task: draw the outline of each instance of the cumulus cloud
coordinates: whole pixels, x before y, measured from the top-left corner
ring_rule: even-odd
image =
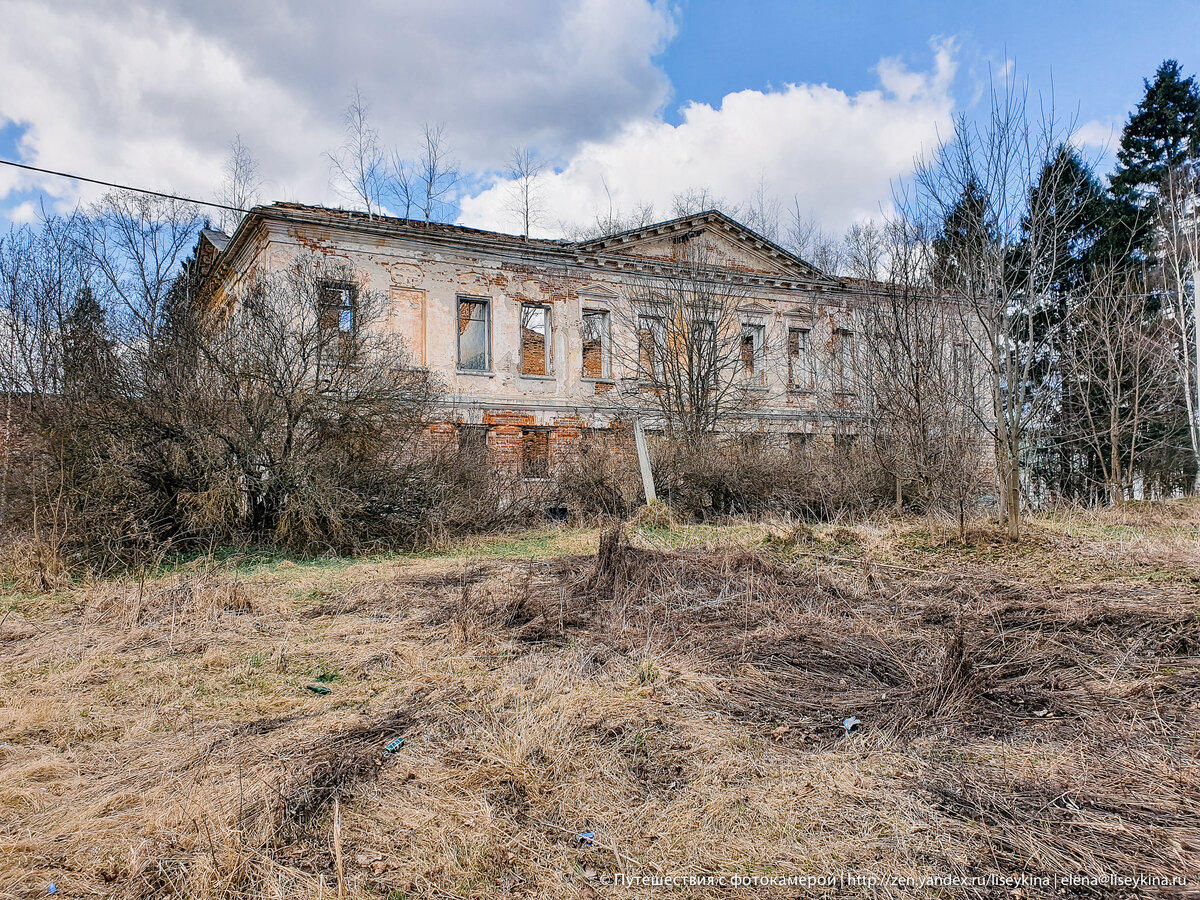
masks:
[[[956,68],[954,43],[943,40],[932,45],[933,59],[928,71],[913,71],[897,59],[883,59],[876,68],[878,88],[851,95],[826,85],[790,84],[779,90],[746,90],[726,95],[718,108],[695,102],[682,107],[680,124],[671,125],[656,115],[637,117],[613,137],[587,141],[556,170],[539,176],[537,187],[544,206],[542,233],[552,235],[606,214],[610,207],[625,211],[650,203],[666,214],[674,194],[700,189],[735,202],[749,198],[763,182],[790,206],[793,198],[825,228],[839,230],[856,220],[877,216],[890,202],[892,179],[910,172],[915,156],[936,146],[938,134],[949,134],[953,104],[951,92]],[[502,178],[462,203],[462,224],[512,231],[511,185]]]
[[[1073,142],[1077,145],[1084,147],[1089,147],[1102,152],[1112,151],[1118,143],[1120,138],[1122,127],[1120,123],[1114,120],[1093,119],[1079,125],[1072,136]]]
[[[652,0],[524,0],[486,5],[463,0],[416,3],[368,0],[348,4],[170,0],[72,0],[48,5],[41,0],[6,0],[0,39],[0,128],[20,128],[20,158],[37,165],[204,197],[214,196],[227,145],[236,132],[260,159],[269,198],[334,201],[322,152],[338,144],[341,114],[355,85],[361,87],[385,143],[414,145],[421,121],[445,122],[457,157],[467,171],[496,168],[511,145],[528,142],[555,156],[573,154],[583,142],[609,139],[630,119],[653,115],[669,97],[669,83],[653,59],[675,31],[672,12]],[[79,198],[75,184],[0,172],[0,200],[12,190],[38,188],[69,203]]]

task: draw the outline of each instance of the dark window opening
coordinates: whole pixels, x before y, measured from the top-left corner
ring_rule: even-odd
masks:
[[[797,390],[811,390],[813,386],[813,373],[811,364],[810,345],[810,334],[808,329],[793,327],[788,329],[788,383],[790,388]]]
[[[545,429],[526,429],[522,430],[521,461],[522,477],[529,479],[545,479],[549,477],[549,431]]]
[[[457,426],[458,446],[460,452],[475,455],[481,455],[486,452],[488,428],[486,425],[461,425]]]
[[[743,374],[749,378],[754,378],[757,374],[759,382],[765,379],[765,326],[752,324],[743,324],[741,330],[741,359]]]
[[[637,335],[640,376],[652,380],[660,380],[664,375],[663,362],[664,330],[661,318],[650,316],[640,316],[638,320],[638,331]]]

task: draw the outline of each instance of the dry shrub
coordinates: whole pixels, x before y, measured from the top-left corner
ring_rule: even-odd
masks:
[[[678,513],[689,518],[704,519],[721,516],[787,514],[827,520],[876,508],[887,501],[886,485],[870,456],[853,447],[839,446],[814,437],[812,445],[792,451],[769,445],[765,438],[716,438],[695,448],[667,440],[655,446],[654,463],[656,487],[661,497]]]
[[[580,440],[579,446],[559,460],[555,470],[556,489],[559,499],[575,512],[585,517],[602,516],[626,517],[643,494],[636,453],[622,433],[610,435],[586,437]]]

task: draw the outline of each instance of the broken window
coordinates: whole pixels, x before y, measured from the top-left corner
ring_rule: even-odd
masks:
[[[833,438],[834,448],[842,452],[847,452],[851,450],[855,447],[857,440],[857,435],[851,434],[835,434]]]
[[[457,428],[458,435],[458,446],[460,453],[476,456],[486,453],[488,427],[484,425],[459,424]]]
[[[356,326],[356,310],[357,290],[354,284],[346,282],[323,282],[319,288],[320,320],[322,328],[338,331],[343,334],[352,334]]]
[[[639,316],[637,336],[638,345],[639,373],[642,377],[652,380],[661,380],[664,375],[664,360],[665,338],[663,320],[656,316]]]
[[[458,369],[468,371],[490,371],[491,366],[490,353],[491,346],[490,329],[489,301],[469,298],[458,298]]]
[[[811,359],[810,333],[809,329],[801,327],[789,327],[787,348],[788,362],[788,387],[794,390],[808,391],[813,389],[814,374]]]
[[[965,391],[972,381],[971,364],[971,359],[966,342],[957,341],[952,344],[951,377],[951,385],[954,390],[960,392]]]
[[[529,479],[544,479],[549,477],[549,431],[545,429],[522,429],[521,459],[522,477]]]
[[[582,320],[583,362],[582,373],[585,378],[601,379],[610,377],[609,348],[609,313],[601,310],[584,310]]]
[[[547,376],[552,374],[550,310],[547,306],[528,304],[521,304],[521,375]]]
[[[807,433],[799,432],[788,433],[788,448],[790,455],[795,456],[803,454],[808,447],[810,437]]]
[[[741,330],[741,359],[743,373],[747,378],[762,382],[765,378],[765,329],[763,325],[743,323]]]
[[[855,389],[854,344],[854,334],[848,331],[840,330],[834,334],[834,348],[836,368],[838,381],[837,390],[842,393],[854,393]]]

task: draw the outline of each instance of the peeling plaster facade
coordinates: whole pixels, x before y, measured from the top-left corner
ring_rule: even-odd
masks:
[[[817,376],[813,388],[832,364],[835,333],[859,334],[857,310],[870,299],[848,282],[829,277],[719,212],[706,212],[587,242],[537,240],[447,225],[429,224],[293,204],[276,204],[251,211],[224,247],[220,233],[201,238],[201,250],[210,256],[206,285],[217,303],[229,300],[255,269],[281,265],[299,253],[316,252],[345,262],[364,286],[387,299],[382,327],[405,339],[414,361],[440,376],[448,390],[445,424],[437,429],[451,435],[456,424],[489,426],[488,445],[516,451],[528,430],[549,428],[553,444],[585,428],[610,427],[619,411],[607,395],[620,387],[620,362],[610,349],[610,370],[604,378],[584,374],[583,312],[610,311],[611,341],[636,339],[619,331],[619,308],[636,279],[664,273],[688,242],[699,241],[727,275],[745,286],[744,323],[762,326],[768,362],[762,375],[765,402],[730,427],[774,435],[817,434],[836,428],[853,431],[855,400],[847,396],[821,400],[822,392],[788,386],[788,327],[805,330]],[[490,363],[485,371],[471,371],[461,364],[458,332],[460,299],[485,301]],[[544,305],[549,314],[548,374],[522,374],[522,304]]]

